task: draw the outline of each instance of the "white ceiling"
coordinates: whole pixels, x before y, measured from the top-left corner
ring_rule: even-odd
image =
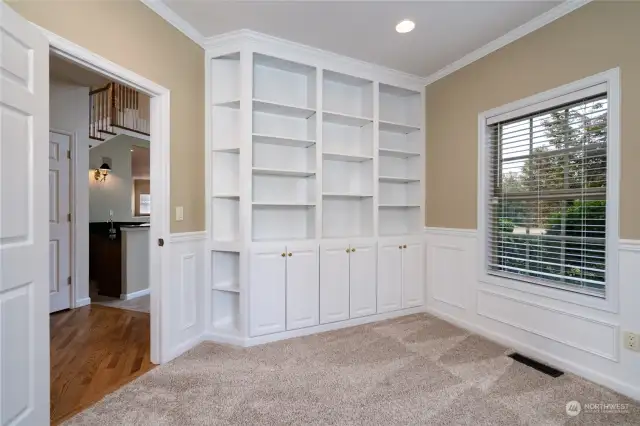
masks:
[[[323,49],[419,76],[426,77],[558,5],[561,1],[529,1],[523,0],[499,1],[267,1],[163,0],[166,5],[203,35],[208,37],[239,29],[248,29]],[[395,25],[404,18],[412,19],[416,24],[415,30],[407,34],[397,34]]]

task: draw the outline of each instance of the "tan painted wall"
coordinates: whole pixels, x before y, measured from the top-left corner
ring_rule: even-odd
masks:
[[[175,222],[172,213],[171,232],[204,231],[204,51],[197,45],[137,0],[84,0],[80,1],[68,0],[42,1],[22,0],[8,2],[16,11],[30,21],[145,77],[171,90],[171,212],[175,212],[175,206],[184,206],[184,222]]]
[[[621,238],[640,239],[640,51],[637,44],[640,39],[640,2],[605,2],[591,3],[427,87],[427,204],[426,225],[432,227],[477,229],[477,118],[479,113],[588,76],[619,66],[621,71],[622,97],[621,126]]]

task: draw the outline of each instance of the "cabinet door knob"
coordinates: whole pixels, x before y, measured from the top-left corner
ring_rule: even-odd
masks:
[[[290,253],[289,251],[288,256],[291,257],[292,255],[291,251]]]
[[[284,253],[282,253],[281,256],[284,257],[287,255]]]
[[[351,252],[355,252],[356,250],[357,249],[353,248],[352,247]]]
[[[401,245],[397,248],[402,249],[402,245]]]
[[[403,248],[407,248],[407,247],[406,243],[404,246],[403,244]]]
[[[345,250],[348,254],[350,251],[350,249],[348,248]]]

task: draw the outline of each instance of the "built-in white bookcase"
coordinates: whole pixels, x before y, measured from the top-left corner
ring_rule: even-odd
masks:
[[[315,238],[316,176],[316,123],[317,117],[316,68],[258,53],[253,53],[252,89],[253,93],[252,128],[252,241],[261,241]]]
[[[369,237],[374,236],[373,221],[374,212],[373,201],[373,159],[374,155],[373,124],[373,81],[332,71],[324,70],[323,77],[322,144],[323,148],[323,203],[322,234],[324,238]]]
[[[423,193],[422,186],[424,159],[421,154],[425,140],[421,131],[423,111],[420,92],[404,89],[381,83],[379,87],[379,164],[378,233],[382,236],[404,235],[419,232],[423,222],[421,208]]]
[[[334,253],[350,254],[354,267],[376,271],[376,264],[362,265],[362,259],[376,262],[376,239],[391,236],[418,236],[422,230],[424,215],[424,134],[423,83],[420,79],[373,65],[271,40],[238,39],[221,42],[207,48],[208,125],[207,184],[207,227],[209,239],[211,295],[210,308],[211,332],[217,335],[250,338],[250,306],[260,306],[255,299],[249,302],[249,294],[261,294],[274,312],[282,307],[281,292],[286,291],[286,329],[312,323],[318,307],[310,307],[309,319],[303,313],[305,301],[294,300],[297,293],[317,298],[318,291],[305,287],[311,280],[297,280],[296,275],[318,266],[318,251],[325,243],[340,246]],[[268,267],[263,288],[274,288],[264,293],[251,293],[250,275],[252,261]],[[281,330],[282,311],[279,315],[260,324],[263,330]]]

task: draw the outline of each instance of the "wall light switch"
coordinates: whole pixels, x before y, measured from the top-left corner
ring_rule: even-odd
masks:
[[[177,206],[176,209],[176,221],[182,221],[183,219],[183,206]]]

